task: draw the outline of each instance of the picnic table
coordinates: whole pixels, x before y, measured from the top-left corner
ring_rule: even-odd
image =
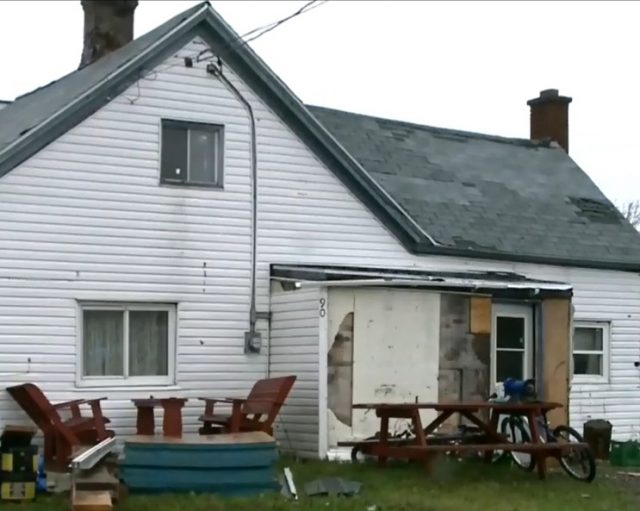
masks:
[[[566,445],[555,443],[545,443],[541,438],[536,418],[552,410],[563,406],[552,402],[450,402],[448,403],[366,403],[353,405],[353,409],[374,410],[380,421],[379,433],[372,439],[353,442],[340,442],[339,445],[347,445],[360,447],[364,453],[377,456],[379,465],[384,466],[388,458],[411,459],[428,461],[432,455],[438,452],[485,452],[485,461],[490,462],[494,451],[510,451],[530,453],[535,458],[539,477],[544,480],[547,472],[546,457],[558,457]],[[483,440],[475,443],[444,444],[430,441],[429,437],[448,419],[455,414],[460,415],[476,426],[483,435]],[[500,416],[515,415],[526,417],[529,425],[531,440],[525,443],[510,442],[497,431]],[[416,438],[397,440],[389,438],[389,420],[398,418],[410,419]],[[435,410],[439,415],[424,428],[420,415],[420,410]],[[488,414],[488,422],[484,417]]]

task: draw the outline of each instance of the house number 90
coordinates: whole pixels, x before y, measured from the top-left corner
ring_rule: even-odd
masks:
[[[326,303],[326,299],[324,298],[320,298],[319,303],[320,303],[320,307],[319,312],[320,317],[325,317],[326,315],[326,307],[325,309]]]

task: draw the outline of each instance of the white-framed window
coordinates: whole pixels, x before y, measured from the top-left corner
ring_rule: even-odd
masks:
[[[572,344],[573,348],[573,381],[605,381],[608,379],[610,334],[610,323],[597,321],[575,321],[573,331],[573,340]]]
[[[169,385],[175,382],[175,329],[176,314],[175,305],[166,304],[114,303],[80,303],[79,308],[78,348],[78,385],[94,386],[141,385]]]

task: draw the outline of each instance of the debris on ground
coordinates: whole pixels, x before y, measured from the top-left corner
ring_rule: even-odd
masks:
[[[357,495],[360,491],[362,486],[360,482],[350,481],[340,478],[321,478],[313,481],[305,485],[305,493],[309,496],[350,496]]]

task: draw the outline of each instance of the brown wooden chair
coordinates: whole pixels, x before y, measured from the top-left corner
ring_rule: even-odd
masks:
[[[262,431],[273,435],[273,424],[296,379],[296,376],[287,376],[260,380],[256,382],[246,399],[229,398],[221,399],[199,398],[205,402],[205,413],[198,419],[204,424],[199,430],[200,434],[211,434],[220,432],[231,433],[249,431]],[[214,410],[215,403],[222,403],[231,404],[232,408],[231,415],[215,415]]]
[[[87,400],[81,399],[55,404],[50,402],[39,387],[31,383],[27,383],[15,386],[8,387],[7,391],[43,433],[44,439],[44,454],[46,467],[66,468],[69,461],[74,451],[81,446],[93,445],[107,438],[114,436],[114,432],[106,429],[104,425],[111,421],[103,416],[100,403],[104,398]],[[82,416],[79,405],[90,405],[92,416]],[[61,417],[59,411],[70,411],[70,417],[65,419]]]

